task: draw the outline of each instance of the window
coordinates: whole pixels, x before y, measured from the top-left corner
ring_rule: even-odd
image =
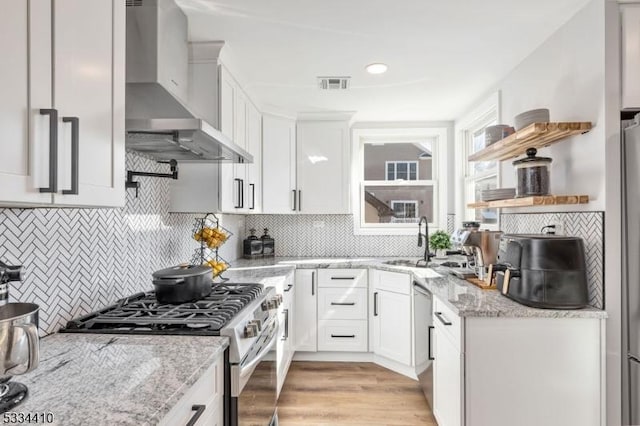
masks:
[[[467,161],[468,156],[484,148],[485,144],[484,132],[486,127],[498,123],[499,95],[492,98],[474,114],[472,114],[472,119],[460,126],[461,159],[464,183],[462,195],[464,205],[463,210],[462,220],[474,220],[480,222],[483,228],[496,228],[498,224],[498,209],[467,209],[466,204],[481,200],[482,190],[498,188],[499,182],[499,161],[471,162]]]
[[[417,218],[418,206],[418,200],[401,200],[399,201],[395,200],[391,202],[391,207],[394,213],[394,218],[400,221],[404,221],[408,219],[410,223],[415,221],[411,220]]]
[[[413,234],[417,232],[417,224],[423,215],[427,218],[431,229],[444,227],[440,220],[446,220],[446,212],[442,212],[441,208],[446,208],[446,194],[443,194],[440,177],[446,175],[446,158],[447,128],[434,128],[432,129],[388,129],[354,130],[354,159],[353,188],[357,188],[353,195],[355,234]]]
[[[418,174],[418,161],[386,161],[386,173],[387,175],[386,180],[417,180]]]

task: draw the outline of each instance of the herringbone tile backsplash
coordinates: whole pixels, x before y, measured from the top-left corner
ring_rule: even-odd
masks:
[[[255,228],[260,236],[263,228],[268,228],[270,234],[276,241],[276,256],[308,257],[306,256],[327,257],[366,256],[372,257],[381,256],[409,256],[414,257],[421,256],[425,248],[417,247],[417,225],[415,235],[401,236],[375,235],[354,235],[353,215],[247,215],[246,220],[246,229]]]
[[[605,307],[604,294],[604,212],[539,213],[501,214],[501,229],[506,233],[539,233],[543,226],[556,222],[562,222],[565,235],[581,237],[584,242],[588,273],[590,304],[594,307],[601,309]]]
[[[25,265],[26,278],[24,282],[10,284],[11,301],[32,302],[40,305],[40,330],[46,334],[55,332],[70,319],[103,307],[131,294],[152,289],[151,273],[156,270],[189,261],[197,243],[190,238],[195,215],[185,214],[169,214],[169,180],[154,178],[140,178],[141,186],[138,199],[133,190],[128,191],[125,208],[119,209],[0,209],[0,259],[13,264]],[[237,241],[243,238],[244,224],[242,216],[225,216],[222,222],[236,234],[224,249],[223,257],[233,261],[237,256]],[[127,153],[127,169],[163,172],[167,167],[134,154]]]

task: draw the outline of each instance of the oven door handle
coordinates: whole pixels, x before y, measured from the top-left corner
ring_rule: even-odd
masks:
[[[277,340],[277,333],[274,333],[274,335],[266,346],[266,347],[261,350],[251,362],[241,368],[240,373],[240,377],[241,379],[245,377],[251,373],[256,365],[263,360],[266,355],[272,348],[276,344]]]

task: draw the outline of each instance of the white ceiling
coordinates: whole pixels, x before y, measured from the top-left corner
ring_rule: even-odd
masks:
[[[262,107],[292,112],[356,111],[357,121],[430,120],[451,120],[457,118],[559,27],[573,16],[589,0],[245,0],[176,0],[189,16],[190,40],[225,40],[242,74],[248,93]],[[346,76],[352,76],[349,92],[319,91],[316,84],[316,76]],[[363,68],[371,62],[383,62],[389,65],[388,73],[370,76]]]

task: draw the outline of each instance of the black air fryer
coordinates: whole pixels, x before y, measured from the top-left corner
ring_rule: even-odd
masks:
[[[496,276],[497,288],[505,296],[524,305],[539,308],[562,309],[579,309],[588,305],[588,294],[587,275],[583,239],[576,237],[545,235],[512,235],[502,235],[498,256],[498,264],[493,266]]]

